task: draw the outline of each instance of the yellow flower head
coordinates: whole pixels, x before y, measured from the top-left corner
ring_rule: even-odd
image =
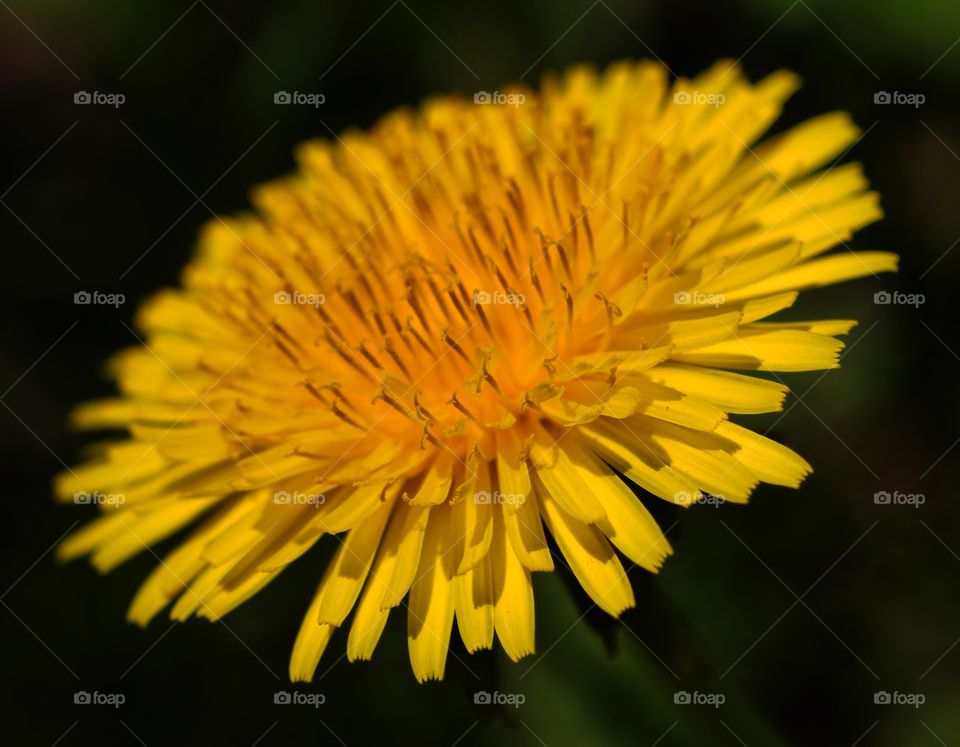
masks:
[[[160,292],[139,313],[145,343],[111,361],[120,397],[79,407],[74,418],[80,427],[123,428],[128,435],[100,446],[93,461],[56,479],[58,496],[106,495],[104,515],[62,543],[65,558],[88,553],[104,572],[188,524],[200,523],[148,578],[130,606],[129,618],[143,625],[173,600],[172,617],[218,619],[253,595],[325,535],[338,547],[303,620],[289,667],[292,679],[310,680],[333,631],[346,624],[348,657],[370,659],[392,609],[407,616],[409,655],[418,681],[442,677],[454,619],[468,651],[493,647],[494,635],[514,661],[535,651],[533,573],[567,565],[597,605],[615,617],[635,603],[622,558],[655,573],[672,549],[635,491],[685,506],[716,499],[744,503],[759,482],[797,487],[811,467],[791,450],[728,420],[728,415],[779,411],[787,389],[775,379],[730,371],[808,371],[835,367],[852,321],[768,322],[804,289],[896,269],[894,254],[850,251],[843,242],[882,213],[856,163],[822,170],[855,142],[858,131],[844,113],[822,115],[757,146],[798,80],[784,71],[751,85],[730,62],[672,86],[660,65],[623,63],[599,74],[579,67],[537,93],[522,89],[432,100],[418,110],[391,113],[369,131],[303,145],[296,175],[257,190],[255,215],[209,224],[179,289]]]

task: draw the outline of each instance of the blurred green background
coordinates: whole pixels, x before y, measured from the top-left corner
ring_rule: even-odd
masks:
[[[5,134],[0,143],[3,304],[0,429],[5,478],[3,610],[3,742],[10,744],[356,744],[879,745],[960,744],[959,526],[954,505],[958,463],[956,283],[960,232],[955,185],[960,174],[958,106],[960,6],[940,0],[861,2],[738,0],[729,3],[602,0],[493,0],[462,6],[436,2],[264,3],[2,0],[0,10],[0,98]],[[619,622],[604,618],[563,575],[536,576],[538,654],[514,666],[499,652],[470,656],[455,642],[444,683],[417,686],[408,666],[402,616],[393,616],[372,664],[349,665],[342,657],[346,636],[336,636],[312,686],[290,687],[285,670],[294,635],[331,548],[322,544],[221,625],[198,621],[173,627],[161,617],[144,632],[123,622],[130,597],[155,562],[146,552],[103,579],[83,563],[59,567],[48,549],[90,509],[51,503],[48,481],[88,440],[64,428],[71,404],[111,392],[99,364],[110,352],[135,342],[127,327],[139,299],[176,280],[204,220],[245,209],[250,186],[293,169],[292,147],[305,138],[369,124],[394,106],[414,104],[434,92],[492,90],[522,77],[528,84],[568,64],[655,56],[680,75],[694,75],[720,57],[739,58],[752,79],[787,66],[806,80],[774,131],[826,110],[847,109],[866,133],[847,159],[862,160],[888,216],[856,237],[852,247],[901,252],[902,273],[806,294],[791,313],[795,318],[860,318],[839,371],[791,376],[787,415],[747,421],[797,448],[816,468],[799,492],[763,487],[745,507],[655,508],[677,552],[658,577],[635,573],[638,607]],[[127,294],[121,310],[72,304],[80,289]],[[278,89],[325,93],[321,108],[273,105]],[[294,689],[326,696],[321,708],[273,704],[274,692]],[[122,708],[74,705],[77,690],[124,693]],[[76,106],[79,90],[124,93],[122,107]],[[520,708],[474,705],[478,690],[523,694]],[[925,294],[920,307],[874,305],[878,290]],[[873,103],[878,90],[925,94],[919,108]],[[919,508],[875,504],[880,490],[924,495]],[[723,706],[676,704],[677,692],[723,694]],[[924,695],[923,706],[874,703],[878,692]]]

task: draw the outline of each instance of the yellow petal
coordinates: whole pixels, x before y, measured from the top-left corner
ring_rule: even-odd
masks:
[[[154,413],[144,412],[146,404],[126,399],[115,398],[87,402],[76,407],[70,414],[70,423],[72,427],[83,430],[120,427],[127,427],[129,423],[141,419],[148,420],[155,419],[161,422],[175,422],[181,409],[165,404],[158,404]]]
[[[775,246],[771,248],[749,250],[735,259],[725,258],[721,265],[722,269],[716,276],[698,289],[706,295],[721,295],[720,303],[724,303],[728,300],[733,300],[737,297],[729,294],[732,290],[748,284],[759,282],[787,268],[801,258],[801,244],[797,242],[789,242],[783,246]]]
[[[670,354],[671,359],[677,357],[679,350],[702,346],[725,339],[735,332],[742,317],[741,311],[712,313],[701,318],[683,319],[659,325],[646,323],[629,328],[630,336],[638,336],[649,341],[653,345],[671,344],[674,349]],[[635,370],[629,368],[620,370]]]
[[[533,653],[535,649],[534,595],[529,570],[521,563],[510,542],[505,539],[503,529],[498,520],[491,557],[495,600],[494,621],[497,637],[509,657],[514,661]]]
[[[725,300],[727,305],[732,305],[735,309],[738,305],[743,315],[742,324],[748,324],[770,316],[793,305],[799,294],[794,291],[755,298],[739,303],[733,300]]]
[[[249,501],[239,500],[227,505],[191,534],[188,539],[166,556],[144,582],[133,599],[127,615],[129,621],[144,626],[179,593],[186,591],[190,583],[205,566],[200,554],[210,538],[229,526],[251,508]]]
[[[590,447],[634,483],[662,499],[685,506],[700,498],[701,494],[695,481],[688,475],[668,464],[666,454],[656,452],[627,430],[623,423],[602,422],[593,427],[581,429],[580,434]]]
[[[623,423],[629,430],[624,438],[633,441],[633,449],[639,449],[646,445],[666,463],[688,476],[701,490],[733,502],[746,502],[759,480],[735,458],[736,444],[713,433],[707,433],[669,424],[635,418]]]
[[[725,294],[728,301],[764,296],[790,290],[800,290],[829,285],[883,272],[896,272],[899,258],[895,254],[884,252],[842,252],[826,257],[805,262],[770,276],[760,281],[737,288]]]
[[[179,593],[187,589],[188,585],[205,564],[199,557],[199,544],[185,543],[168,554],[143,583],[134,597],[128,610],[127,617],[129,621],[144,627]]]
[[[88,553],[98,546],[120,535],[124,530],[124,523],[129,517],[125,517],[121,511],[114,510],[93,520],[79,529],[69,534],[58,546],[56,551],[58,559],[65,560],[70,560]]]
[[[578,471],[581,478],[602,504],[607,516],[597,525],[621,552],[639,566],[654,572],[658,571],[664,560],[672,551],[668,542],[654,519],[633,493],[609,468],[580,445],[578,440],[576,446]]]
[[[544,535],[537,499],[533,490],[529,488],[522,500],[516,500],[517,507],[513,510],[508,503],[502,507],[502,520],[506,533],[514,552],[525,567],[532,571],[552,571],[555,565]]]
[[[351,529],[373,513],[387,500],[388,493],[397,489],[398,485],[385,482],[374,482],[357,487],[351,491],[344,491],[341,496],[337,494],[324,505],[324,510],[320,512],[319,524],[326,533],[335,534]]]
[[[420,560],[430,509],[413,506],[407,507],[401,503],[397,508],[397,513],[391,521],[383,545],[383,595],[378,601],[379,608],[383,610],[398,606],[406,594],[415,578]]]
[[[372,657],[389,617],[390,608],[381,609],[379,602],[385,589],[383,578],[385,571],[381,566],[381,560],[379,556],[374,565],[370,579],[365,587],[351,623],[347,644],[347,656],[349,661],[368,660]]]
[[[507,511],[515,512],[520,508],[524,501],[532,492],[526,459],[526,451],[521,446],[519,439],[511,431],[505,431],[497,435],[496,473],[500,492],[514,498],[505,504]]]
[[[189,501],[174,501],[156,510],[140,515],[130,512],[121,513],[122,530],[114,539],[101,545],[91,558],[92,564],[102,572],[107,572],[126,560],[186,525],[208,509],[218,499],[194,499]]]
[[[477,562],[470,570],[453,578],[453,594],[457,623],[461,637],[468,652],[472,653],[478,650],[492,648],[494,631],[494,601],[493,574],[491,568],[491,556],[488,554]]]
[[[651,380],[660,366],[649,371],[650,378],[645,378],[645,374],[627,376],[621,382],[610,388],[603,398],[603,415],[621,419],[639,414],[692,428],[711,431],[728,416],[723,410],[707,401],[688,396],[680,391],[662,385]]]
[[[713,404],[727,412],[749,414],[780,411],[788,388],[780,383],[726,371],[681,364],[665,364],[652,369],[646,374],[651,380],[665,385],[689,395]]]
[[[319,622],[340,626],[355,603],[363,586],[379,544],[386,523],[390,515],[392,506],[384,503],[376,512],[346,535],[333,561],[328,567],[321,585],[322,594],[317,617]]]
[[[317,623],[315,605],[311,605],[304,617],[293,647],[288,672],[291,682],[309,682],[313,677],[322,655],[335,629],[333,625],[321,624]]]
[[[218,620],[253,596],[269,584],[279,573],[282,568],[273,571],[256,573],[248,576],[238,584],[228,587],[221,586],[212,594],[205,598],[204,603],[198,608],[196,613],[198,617],[214,621]]]
[[[416,679],[420,682],[443,678],[450,634],[454,617],[454,607],[452,585],[453,569],[446,555],[453,542],[448,511],[432,511],[423,545],[417,578],[411,587],[408,608],[408,649],[411,663]]]
[[[172,460],[218,461],[232,457],[232,450],[225,436],[227,431],[219,423],[190,425],[172,428],[164,425],[150,426],[134,423],[130,428],[130,432],[135,438],[152,443],[160,454]]]
[[[771,371],[808,371],[835,368],[839,366],[839,355],[845,344],[831,337],[795,330],[779,330],[769,331],[744,327],[739,330],[737,335],[721,342],[687,351],[678,352],[673,355],[674,360],[695,365],[711,367]]]
[[[799,330],[821,335],[832,336],[845,335],[858,324],[855,320],[817,320],[815,321],[803,321],[776,323],[772,322],[761,322],[751,325],[749,329],[757,331],[792,330]]]
[[[765,168],[777,174],[782,180],[787,181],[825,164],[838,155],[858,136],[859,130],[853,123],[849,115],[843,112],[832,112],[815,117],[794,127],[782,135],[766,143],[757,151]]]
[[[420,555],[423,537],[429,515],[429,509],[408,506],[405,502],[399,500],[389,521],[387,530],[371,570],[371,576],[363,591],[350,628],[347,645],[348,660],[367,660],[371,658],[386,624],[391,608],[399,604],[413,581]]]
[[[453,467],[449,459],[441,456],[427,471],[417,491],[408,502],[413,506],[431,506],[440,504],[447,499],[452,484],[453,474]]]
[[[621,351],[609,351],[601,353],[578,356],[570,364],[559,368],[556,375],[557,380],[564,381],[589,375],[595,373],[608,373],[611,368],[618,367],[623,370],[645,370],[663,360],[669,355],[670,347],[664,343],[660,346],[640,351],[625,350]]]
[[[540,430],[530,445],[530,453],[534,468],[534,473],[549,494],[568,514],[582,521],[590,523],[597,521],[605,516],[603,508],[580,478],[575,465],[565,450],[562,436],[555,441],[546,431]]]
[[[462,525],[457,528],[463,539],[463,551],[459,558],[456,574],[466,573],[484,558],[488,553],[493,533],[493,518],[494,508],[492,504],[488,502],[479,503],[477,497],[468,497],[454,508],[454,518],[462,519]]]
[[[796,488],[813,469],[805,460],[790,449],[768,438],[732,423],[724,423],[717,431],[717,435],[727,438],[737,444],[741,449],[733,454],[738,461],[764,482]]]
[[[622,565],[607,540],[599,530],[569,515],[546,493],[540,496],[540,505],[547,525],[563,555],[580,584],[598,606],[616,618],[626,609],[635,606],[633,591]]]

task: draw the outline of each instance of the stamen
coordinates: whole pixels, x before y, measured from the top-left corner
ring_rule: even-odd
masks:
[[[480,304],[478,304],[475,299],[473,306],[473,310],[477,315],[488,335],[493,338],[494,334],[489,321]],[[476,299],[479,290],[474,290],[474,298]]]
[[[478,425],[482,425],[478,419],[458,400],[456,392],[451,395],[451,399],[446,403],[452,406],[471,420]]]
[[[361,430],[364,428],[341,410],[337,402],[335,400],[330,407],[331,411],[339,418],[348,424]]]
[[[360,344],[355,348],[375,369],[380,370],[384,368],[377,358],[367,350],[366,344],[366,340],[361,340]]]
[[[393,345],[392,338],[388,335],[384,335],[384,349],[408,380],[412,378],[407,366],[397,353]]]
[[[436,419],[420,402],[421,392],[417,391],[414,395],[414,407],[418,418],[424,421],[436,421]]]
[[[539,280],[534,268],[534,261],[531,256],[529,259],[529,272],[533,286],[534,286],[542,303],[546,302]]]
[[[444,342],[460,355],[463,360],[470,365],[474,364],[467,355],[466,353],[454,339],[448,335],[448,328],[445,328],[441,334],[441,341]]]

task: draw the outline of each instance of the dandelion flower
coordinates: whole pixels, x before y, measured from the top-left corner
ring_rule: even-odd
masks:
[[[58,497],[94,490],[121,497],[61,545],[62,557],[89,554],[103,572],[187,526],[197,525],[149,576],[133,600],[128,618],[144,625],[172,601],[172,618],[221,618],[256,593],[324,536],[337,547],[302,622],[289,665],[292,680],[310,680],[334,631],[345,628],[348,658],[370,659],[392,610],[406,617],[410,660],[417,680],[442,679],[454,622],[469,652],[500,645],[513,661],[535,651],[533,574],[566,565],[596,605],[614,617],[636,604],[626,568],[659,569],[672,548],[644,504],[657,498],[688,506],[711,496],[742,504],[761,482],[797,488],[811,467],[793,451],[730,420],[730,416],[780,411],[787,389],[773,373],[835,368],[852,320],[767,321],[795,302],[798,291],[896,269],[894,254],[851,251],[845,244],[855,230],[880,218],[878,200],[856,164],[829,166],[855,142],[859,132],[845,113],[827,113],[758,144],[799,81],[780,71],[753,85],[727,61],[692,80],[670,80],[657,63],[618,63],[601,74],[579,67],[541,89],[432,99],[417,111],[394,111],[368,131],[302,145],[297,174],[257,189],[254,214],[208,225],[179,288],[160,292],[141,309],[137,321],[144,343],[111,360],[120,396],[79,407],[73,419],[82,428],[121,429],[124,437],[97,446],[90,462],[56,478]]]

